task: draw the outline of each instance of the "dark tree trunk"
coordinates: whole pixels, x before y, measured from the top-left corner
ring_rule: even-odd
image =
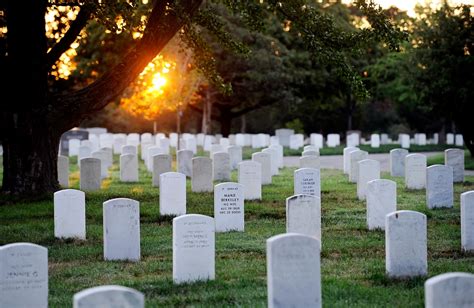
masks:
[[[221,114],[219,119],[221,126],[221,133],[224,137],[228,137],[231,132],[232,118],[232,116],[230,112],[225,111],[221,110]]]

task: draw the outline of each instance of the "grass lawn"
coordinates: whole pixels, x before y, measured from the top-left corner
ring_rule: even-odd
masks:
[[[474,158],[472,157],[471,156],[468,150],[466,150],[465,153],[465,169],[470,170],[474,170]],[[433,156],[428,158],[428,162],[427,160],[428,165],[440,164],[444,164],[444,154],[440,154],[440,155]]]
[[[48,200],[30,203],[8,204],[0,206],[0,245],[16,242],[33,242],[47,247],[49,251],[49,293],[50,307],[71,307],[73,294],[86,288],[107,284],[116,284],[135,288],[145,294],[147,307],[168,306],[230,306],[260,307],[266,305],[266,265],[265,242],[267,238],[285,232],[285,198],[293,194],[292,168],[283,169],[279,176],[274,177],[273,184],[263,187],[263,202],[245,202],[245,232],[217,233],[216,238],[216,280],[176,286],[172,282],[172,236],[171,217],[160,217],[158,209],[159,191],[151,186],[151,176],[141,164],[140,183],[126,184],[118,182],[119,171],[116,163],[110,173],[112,178],[103,181],[103,190],[87,194],[87,241],[65,241],[54,238],[52,197]],[[323,304],[328,307],[423,307],[425,277],[404,281],[395,281],[385,278],[384,232],[380,231],[369,232],[366,228],[365,203],[356,199],[356,185],[349,183],[340,171],[322,170],[322,284]],[[474,272],[474,254],[463,254],[460,249],[459,193],[474,189],[474,177],[466,177],[467,183],[455,185],[455,204],[454,209],[426,210],[424,191],[409,191],[403,188],[403,179],[395,179],[398,185],[398,209],[408,209],[423,212],[428,216],[428,264],[429,276],[455,271]],[[142,259],[139,263],[103,261],[102,202],[115,197],[129,197],[141,202],[141,241]],[[213,215],[213,195],[209,193],[191,193],[188,179],[187,212]],[[78,189],[79,176],[75,161],[71,159],[71,186]],[[383,178],[391,178],[385,173]],[[236,180],[235,171],[232,176]]]

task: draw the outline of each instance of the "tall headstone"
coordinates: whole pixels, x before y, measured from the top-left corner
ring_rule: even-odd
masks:
[[[460,202],[461,204],[461,239],[462,249],[465,251],[474,251],[474,190],[470,190],[472,191],[465,192],[461,194]]]
[[[140,261],[140,207],[138,201],[126,198],[115,198],[107,201],[103,203],[103,217],[104,251],[104,260],[119,260]]]
[[[73,301],[73,308],[94,308],[98,307],[105,308],[145,308],[145,301],[144,294],[134,289],[116,285],[105,285],[86,289],[74,294]]]
[[[360,161],[368,158],[368,152],[360,150],[356,150],[349,153],[350,166],[349,173],[349,178],[350,182],[355,183],[357,183],[359,171],[359,167],[358,162]]]
[[[214,219],[208,216],[195,214],[181,216],[173,219],[173,281],[178,284],[181,283],[215,279],[215,226]]]
[[[229,153],[231,169],[234,170],[236,170],[238,166],[238,165],[242,160],[242,147],[237,145],[232,145],[234,146],[230,146],[227,148],[227,152]]]
[[[48,308],[48,251],[45,247],[30,243],[14,243],[0,246],[0,307],[22,307]]]
[[[85,158],[81,160],[80,169],[80,189],[84,191],[95,191],[100,189],[101,183],[101,163],[100,159],[94,158]]]
[[[373,180],[380,179],[380,164],[378,161],[370,159],[366,159],[358,162],[359,166],[357,185],[357,193],[359,200],[366,200],[367,183]]]
[[[298,233],[311,236],[321,241],[321,202],[319,197],[310,195],[298,194],[300,195],[294,195],[286,199],[286,233]]]
[[[123,182],[138,182],[138,160],[137,155],[131,154],[122,154],[120,157],[120,181]]]
[[[179,150],[177,153],[177,171],[187,176],[188,177],[192,177],[192,164],[193,152],[189,150]]]
[[[237,231],[244,231],[244,192],[243,185],[236,183],[229,182],[227,183],[221,183],[215,186],[214,191],[214,213],[216,232]]]
[[[425,215],[419,212],[402,210],[404,211],[399,211],[393,212],[386,216],[385,235],[386,261],[386,270],[389,277],[396,278],[406,278],[418,276],[425,276],[427,273],[427,220]]]
[[[393,149],[391,150],[390,151],[390,168],[391,176],[396,177],[404,177],[405,175],[405,157],[409,154],[408,150],[404,149]]]
[[[291,233],[279,235],[272,237],[267,240],[267,282],[268,308],[281,307],[322,307],[321,288],[320,242],[316,238],[300,234]]]
[[[69,186],[69,158],[66,156],[60,156],[62,155],[58,156],[57,166],[58,178],[59,185],[64,188],[68,188]]]
[[[397,203],[397,186],[394,181],[383,179],[376,179],[367,183],[366,199],[367,213],[367,225],[369,230],[380,229],[385,230],[385,218],[388,214],[396,211]]]
[[[261,167],[261,175],[262,185],[270,184],[272,183],[271,162],[271,158],[270,154],[266,153],[258,152],[252,154],[252,160],[257,162],[260,163]]]
[[[321,198],[320,170],[313,168],[301,168],[294,171],[294,194],[297,195],[302,194],[315,196]]]
[[[61,190],[54,193],[54,233],[56,238],[69,238],[86,239],[86,227],[85,204],[85,193],[81,191],[73,189],[64,189],[66,190]]]
[[[191,187],[193,192],[213,192],[213,163],[211,159],[207,157],[194,157],[192,160],[192,166],[193,176],[191,180]]]
[[[186,177],[184,174],[176,172],[168,172],[160,175],[160,193],[159,197],[160,207],[160,215],[173,215],[177,216],[186,214]]]
[[[344,174],[349,174],[350,166],[350,158],[349,153],[356,150],[360,150],[356,147],[352,146],[348,146],[343,149],[343,170]]]
[[[262,185],[261,175],[262,169],[260,163],[255,161],[244,161],[238,164],[238,182],[243,185],[244,191],[244,196],[245,200],[262,200],[262,193],[261,189]]]
[[[465,165],[464,150],[458,149],[448,149],[446,150],[445,151],[445,165],[449,166],[453,168],[453,181],[456,182],[463,182],[464,180],[464,171]]]
[[[164,173],[171,172],[172,170],[172,159],[170,155],[166,154],[159,154],[154,156],[150,158],[153,160],[152,183],[153,187],[159,187],[160,179],[160,175]]]
[[[426,176],[427,160],[425,155],[419,154],[410,154],[405,157],[405,184],[406,188],[411,189],[424,189],[426,186]]]
[[[426,168],[426,197],[427,207],[430,209],[442,207],[446,207],[450,208],[453,207],[454,200],[453,197],[454,192],[453,181],[453,171],[452,167],[443,165],[434,165]]]
[[[218,153],[214,153],[212,160],[213,180],[218,181],[229,181],[230,179],[231,168],[230,161],[230,155],[226,152],[216,152]]]
[[[435,276],[429,279],[425,283],[425,308],[445,308],[449,307],[464,308],[474,307],[474,275],[470,273],[454,272],[446,273]]]

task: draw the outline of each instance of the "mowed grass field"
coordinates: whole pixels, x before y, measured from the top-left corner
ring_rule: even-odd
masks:
[[[127,184],[119,182],[118,156],[110,173],[110,178],[103,181],[102,191],[86,194],[87,241],[79,241],[54,239],[52,195],[48,200],[25,203],[2,202],[0,209],[0,245],[16,242],[31,242],[47,247],[49,252],[49,297],[50,307],[71,307],[73,294],[86,288],[108,284],[122,285],[137,289],[145,294],[147,307],[169,306],[228,306],[261,307],[266,306],[267,297],[266,284],[266,238],[285,232],[285,199],[293,194],[293,169],[286,168],[273,178],[273,185],[263,186],[263,201],[245,202],[245,232],[216,233],[216,280],[175,286],[172,281],[172,217],[159,217],[159,189],[151,187],[151,176],[141,163],[139,183]],[[422,307],[424,302],[424,278],[401,281],[389,280],[385,275],[385,260],[384,231],[367,231],[365,203],[356,199],[356,184],[350,184],[342,172],[334,170],[322,170],[322,287],[323,305],[327,307]],[[394,179],[398,187],[398,209],[419,211],[428,215],[428,266],[429,276],[456,271],[474,273],[474,255],[460,252],[460,221],[459,196],[462,192],[474,189],[474,177],[466,177],[465,184],[455,184],[455,205],[453,209],[427,210],[425,203],[425,191],[409,191],[405,189],[401,178],[392,178],[384,172],[383,178]],[[141,229],[141,262],[103,262],[102,202],[117,197],[131,198],[140,201]],[[213,193],[192,193],[188,179],[187,212],[213,216]],[[75,160],[71,160],[71,173],[70,180],[72,188],[79,188],[79,175]],[[231,180],[236,181],[237,175],[234,171]]]

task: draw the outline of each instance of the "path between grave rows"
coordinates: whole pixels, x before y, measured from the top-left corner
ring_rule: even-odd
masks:
[[[327,156],[320,156],[321,168],[326,169],[336,169],[343,170],[343,155],[329,155]],[[370,159],[374,159],[380,162],[381,166],[381,171],[389,172],[390,168],[390,158],[388,152],[383,154],[370,154],[369,157]],[[299,156],[289,156],[284,158],[284,167],[299,167]],[[420,153],[429,157],[441,154],[444,152],[426,152],[424,153]],[[469,176],[474,175],[474,170],[465,170],[465,175]]]

